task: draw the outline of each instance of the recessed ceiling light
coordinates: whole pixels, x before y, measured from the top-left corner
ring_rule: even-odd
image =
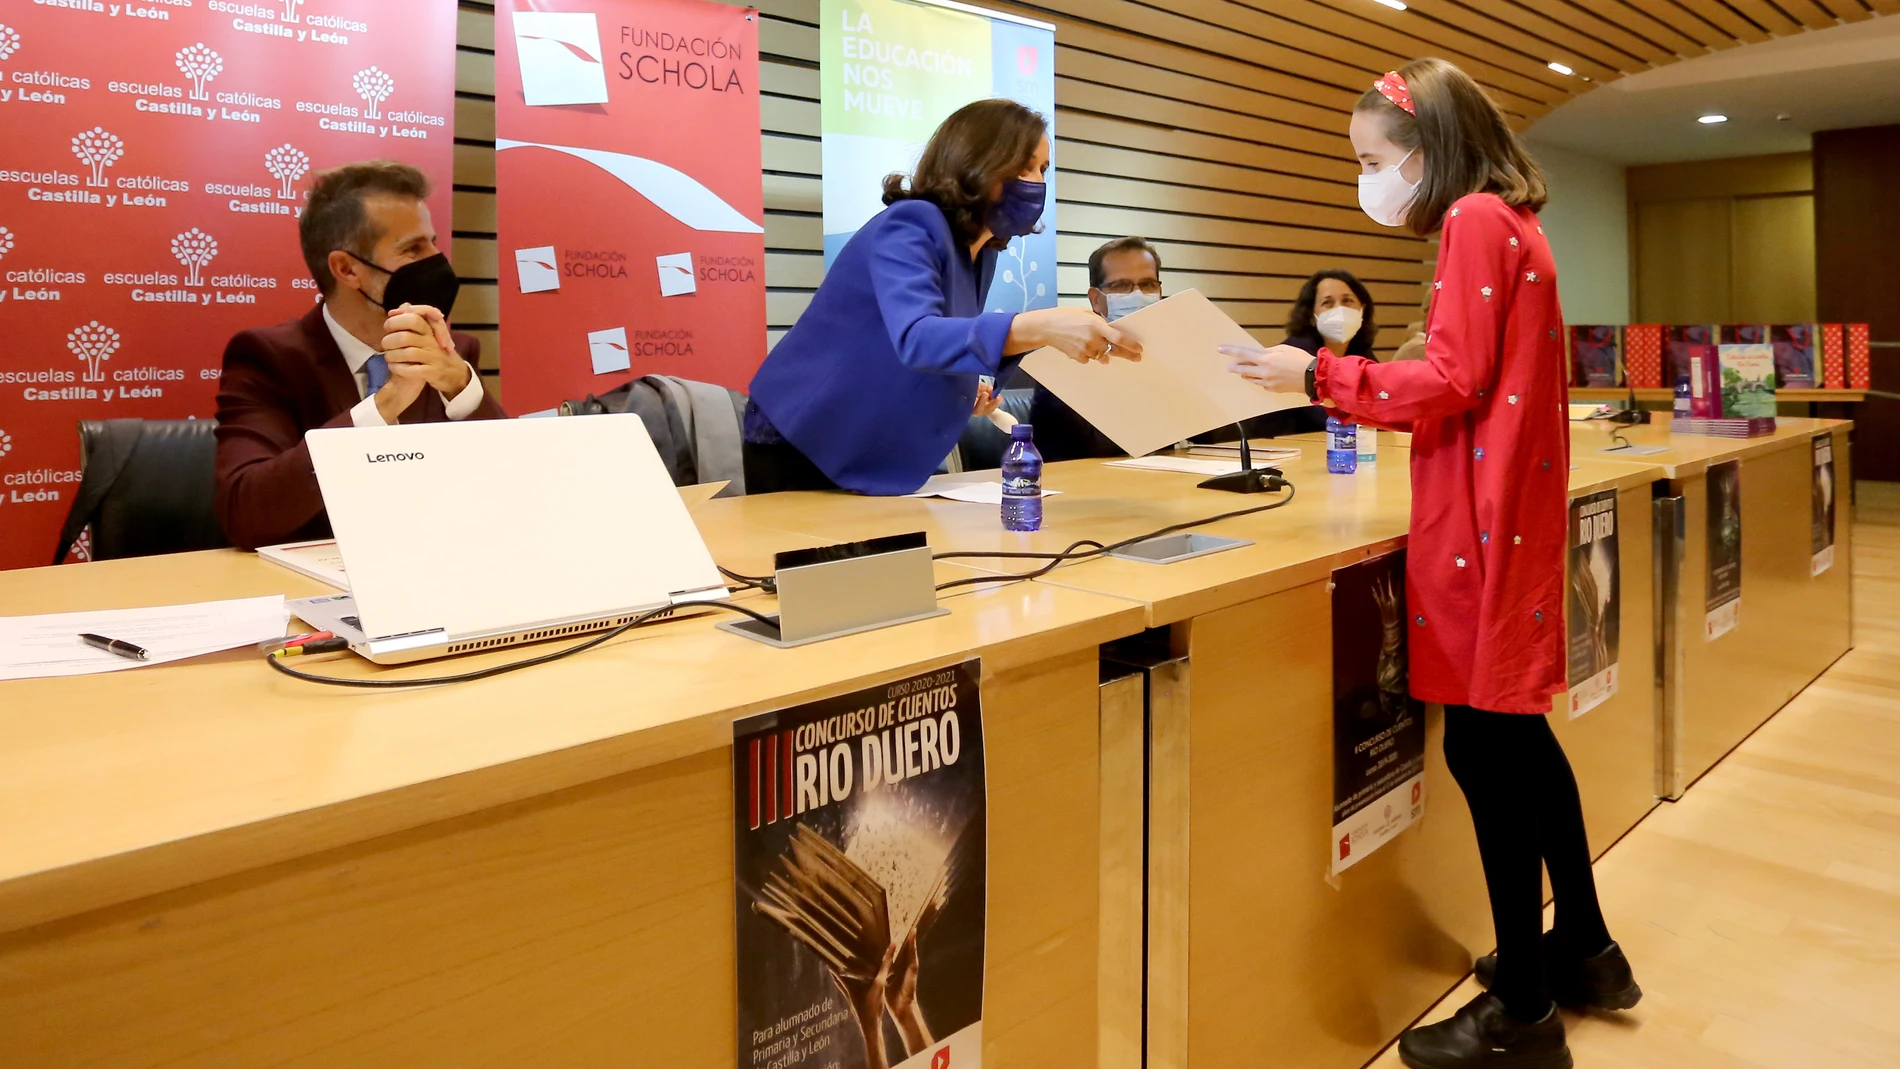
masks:
[[[1716,113],[1701,115],[1697,121],[1702,124],[1707,125],[1713,125],[1725,123],[1729,120],[1727,115]]]
[[[1548,68],[1553,71],[1562,75],[1571,76],[1575,73],[1573,69],[1567,65],[1556,61],[1552,61],[1548,63]]]
[[[1397,11],[1403,11],[1407,10],[1407,5],[1401,0],[1374,0],[1378,3]]]

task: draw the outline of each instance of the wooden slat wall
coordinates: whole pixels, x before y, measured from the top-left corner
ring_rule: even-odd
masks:
[[[1361,0],[1043,0],[988,5],[1057,25],[1058,291],[1064,304],[1084,300],[1087,254],[1104,240],[1132,233],[1151,237],[1162,251],[1170,289],[1199,288],[1266,342],[1273,340],[1304,277],[1321,267],[1341,266],[1364,278],[1381,307],[1382,348],[1394,347],[1419,308],[1430,273],[1430,246],[1369,222],[1357,209],[1354,166],[1344,133],[1351,105],[1376,74],[1425,53],[1455,61],[1481,82],[1520,129],[1594,84],[1688,56],[1900,10],[1899,0],[1415,0],[1404,13]],[[822,276],[818,80],[819,0],[761,0],[761,131],[764,165],[768,341],[774,342],[795,322]],[[454,315],[458,326],[483,338],[483,374],[497,376],[501,360],[494,185],[494,4],[459,0],[453,256],[466,284]],[[1554,59],[1575,68],[1574,78],[1548,69]]]

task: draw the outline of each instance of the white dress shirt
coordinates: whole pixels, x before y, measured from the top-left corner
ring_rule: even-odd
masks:
[[[379,427],[387,425],[369,391],[368,375],[364,365],[378,352],[341,326],[325,304],[323,311],[324,321],[343,356],[354,378],[361,401],[351,409],[352,422],[355,427]],[[484,390],[478,373],[471,368],[470,382],[453,398],[443,395],[447,419],[459,422],[472,415],[484,399]]]

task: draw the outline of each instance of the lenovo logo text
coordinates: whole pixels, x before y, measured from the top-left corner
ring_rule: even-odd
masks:
[[[412,452],[385,454],[366,454],[366,461],[371,464],[416,461],[425,459],[425,454],[419,452]]]

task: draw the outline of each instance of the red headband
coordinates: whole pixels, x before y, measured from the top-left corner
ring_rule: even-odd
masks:
[[[1374,88],[1392,103],[1415,117],[1417,113],[1408,85],[1398,72],[1392,71],[1375,81]]]

